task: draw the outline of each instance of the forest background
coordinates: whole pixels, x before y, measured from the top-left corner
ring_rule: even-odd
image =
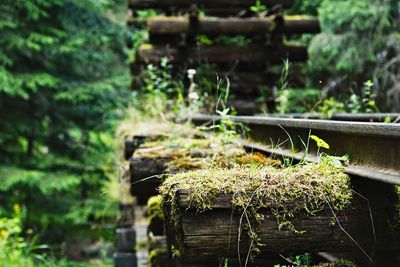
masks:
[[[128,64],[139,44],[147,40],[146,30],[128,28],[125,23],[129,6],[125,0],[2,0],[0,4],[0,266],[64,266],[109,265],[118,207],[118,144],[115,132],[119,123],[129,117],[129,112],[137,106],[146,90],[131,90]],[[326,113],[339,112],[354,112],[399,111],[400,79],[400,4],[398,0],[298,0],[289,13],[319,15],[323,31],[315,36],[306,36],[296,40],[309,45],[309,61],[302,65],[305,88],[299,91],[302,98],[312,96],[312,110]],[[280,112],[310,111],[310,105],[303,106],[301,101],[290,95],[290,79],[288,90],[283,95],[288,103]],[[149,72],[169,79],[162,67],[156,66]],[[159,90],[159,79],[148,79],[147,83]],[[153,12],[142,13],[143,18]],[[134,44],[129,50],[126,43]],[[160,92],[170,97],[169,92]],[[317,96],[307,92],[318,92]]]

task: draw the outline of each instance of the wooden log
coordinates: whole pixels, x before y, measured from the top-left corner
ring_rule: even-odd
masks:
[[[279,230],[276,220],[270,209],[264,209],[260,211],[264,218],[263,222],[253,225],[262,245],[260,249],[260,254],[256,258],[272,254],[298,253],[327,251],[332,252],[350,252],[363,257],[365,263],[366,257],[360,250],[359,245],[374,258],[373,252],[381,249],[389,251],[393,248],[392,244],[398,243],[395,236],[391,236],[387,223],[387,215],[384,203],[377,206],[371,207],[374,220],[375,234],[372,225],[369,207],[363,199],[354,196],[352,205],[344,211],[336,214],[341,227],[336,223],[332,226],[333,214],[328,208],[312,216],[299,215],[291,220],[296,228],[305,232],[300,234],[287,230]],[[211,209],[200,214],[189,208],[188,191],[181,190],[176,193],[180,216],[177,229],[172,225],[169,216],[169,210],[165,207],[167,237],[169,243],[178,246],[183,256],[184,263],[189,265],[205,261],[212,261],[216,263],[218,259],[226,257],[237,259],[239,250],[242,258],[246,257],[250,242],[248,235],[243,231],[239,243],[238,238],[240,212],[232,210],[231,196],[225,195],[219,195],[212,205]],[[358,246],[352,241],[349,235],[358,242]],[[343,227],[347,233],[340,228]]]
[[[148,141],[155,141],[164,138],[164,136],[162,135],[155,135],[157,134],[149,135],[142,135],[138,134],[140,135],[129,136],[125,136],[124,145],[124,158],[127,160],[132,156],[136,149],[140,147],[144,148],[147,146],[143,146],[144,143]]]
[[[247,8],[255,4],[255,0],[129,0],[129,7],[132,9],[155,8],[168,8],[172,7],[183,8],[187,8],[195,4],[199,7],[212,8],[223,8],[227,9],[235,7]],[[286,8],[290,7],[294,4],[294,0],[261,0],[260,3],[268,7],[271,7],[279,5]]]
[[[314,33],[319,33],[321,30],[320,24],[318,18],[314,17],[300,16],[287,16],[283,17],[283,23],[278,23],[275,31],[281,33],[291,34]]]
[[[114,266],[117,267],[136,267],[137,265],[137,259],[138,261],[136,254],[131,252],[115,252],[113,255],[114,262]]]
[[[135,28],[140,28],[145,27],[147,23],[146,24],[146,20],[134,18],[135,17],[129,17],[126,22],[127,24],[127,26]]]
[[[260,18],[225,18],[199,17],[198,22],[193,25],[190,21],[189,17],[182,16],[178,17],[156,16],[148,19],[147,24],[150,34],[154,35],[157,34],[167,35],[176,34],[196,34],[219,35],[239,35],[277,33],[316,33],[320,32],[320,27],[318,18],[306,16],[286,16],[282,18],[273,16]]]
[[[120,203],[120,218],[119,216],[117,225],[120,227],[131,227],[134,223],[135,219],[134,206],[133,204],[126,204]]]
[[[126,227],[124,228],[117,228],[116,231],[117,240],[116,241],[116,245],[117,251],[122,252],[135,252],[136,250],[135,246],[136,244],[136,233],[134,228],[130,227]]]
[[[299,62],[307,60],[307,48],[302,46],[257,46],[237,47],[225,46],[203,47],[180,49],[176,48],[159,46],[155,47],[148,44],[144,44],[138,49],[137,60],[138,63],[159,63],[163,57],[167,57],[173,64],[186,62],[199,63],[204,62],[230,65],[235,63],[253,65],[263,65],[267,63],[274,63],[281,64],[283,59],[287,58],[292,62]]]
[[[139,156],[133,156],[130,160],[131,186],[131,191],[132,195],[137,197],[138,203],[140,205],[146,204],[148,199],[152,196],[157,195],[157,189],[160,184],[160,178],[156,177],[164,173],[166,166],[167,162],[171,160],[171,158],[167,156],[163,157],[151,158]]]
[[[132,156],[134,152],[140,145],[144,143],[147,137],[145,136],[135,135],[137,136],[126,136],[124,142],[124,156],[125,160],[127,160]]]
[[[167,241],[166,236],[162,235],[163,236],[157,235],[153,235],[155,236],[149,236],[149,248],[150,252],[152,250],[161,248],[166,250],[167,248]]]
[[[229,100],[228,101],[227,105],[234,108],[237,113],[241,115],[250,115],[262,112],[262,109],[265,107],[264,103],[259,102],[261,101],[251,100],[246,100],[242,98],[243,99]]]

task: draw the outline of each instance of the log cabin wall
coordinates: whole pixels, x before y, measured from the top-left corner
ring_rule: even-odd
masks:
[[[303,62],[307,61],[307,47],[298,44],[285,41],[285,36],[318,33],[320,29],[318,18],[300,15],[292,16],[284,15],[284,11],[292,6],[295,1],[289,0],[263,0],[259,2],[267,9],[258,13],[251,11],[251,6],[255,5],[256,1],[250,0],[202,0],[198,1],[190,0],[130,0],[129,5],[131,10],[131,14],[127,22],[132,28],[147,28],[149,35],[149,42],[140,46],[135,57],[135,61],[131,65],[131,72],[133,76],[132,89],[140,88],[140,74],[147,64],[160,62],[162,58],[167,57],[174,68],[174,72],[182,76],[190,68],[197,68],[205,64],[210,64],[217,69],[209,73],[210,81],[216,81],[216,72],[220,78],[227,76],[230,81],[230,92],[236,99],[231,103],[240,114],[253,114],[260,111],[260,107],[266,105],[269,112],[274,110],[274,90],[278,85],[280,70],[283,60],[287,59],[292,63]],[[224,36],[228,37],[241,36],[246,40],[246,44],[242,45],[222,43],[214,40],[218,36]],[[155,9],[160,15],[150,17],[145,21],[141,20],[136,16],[137,12],[147,9]],[[291,78],[291,86],[300,87],[304,86],[300,75],[293,74]],[[213,41],[208,44],[200,41],[201,37]]]

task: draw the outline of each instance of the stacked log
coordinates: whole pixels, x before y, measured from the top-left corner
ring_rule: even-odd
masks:
[[[130,187],[129,170],[123,170],[121,175],[120,184],[120,217],[118,220],[116,232],[116,251],[113,256],[114,258],[114,262],[116,267],[125,267],[129,266],[133,267],[137,266],[136,245],[136,232],[134,228],[135,216],[134,209],[134,202],[132,197],[129,192]]]
[[[178,76],[185,72],[189,68],[194,68],[206,64],[217,65],[219,77],[223,77],[220,73],[229,72],[228,78],[234,77],[237,72],[246,72],[260,76],[276,77],[269,66],[280,65],[284,59],[294,62],[303,62],[307,60],[307,47],[299,45],[289,45],[283,42],[283,35],[311,33],[318,33],[320,29],[319,21],[316,17],[302,16],[283,16],[283,10],[291,7],[295,1],[289,0],[260,1],[260,5],[265,6],[269,10],[258,14],[249,11],[251,7],[255,5],[254,1],[209,0],[193,1],[181,0],[177,1],[167,0],[130,0],[130,6],[133,16],[128,19],[128,25],[135,27],[147,28],[149,35],[149,43],[141,45],[137,52],[136,61],[131,67],[132,73],[137,79],[131,84],[135,88],[140,87],[140,73],[143,65],[150,64],[159,64],[162,58],[168,58],[173,65],[173,71]],[[274,105],[273,100],[274,88],[277,84],[278,78],[268,79],[268,83],[260,84],[254,87],[253,83],[247,84],[232,83],[230,90],[236,92],[234,97],[241,101],[233,102],[235,110],[244,115],[266,109],[272,111]],[[222,41],[213,41],[213,38],[219,36],[231,37],[238,36],[245,37],[250,44],[244,47],[228,45]],[[149,17],[146,22],[136,19],[134,15],[136,11],[150,8],[164,11],[164,16]],[[210,38],[211,45],[203,44],[198,37]],[[256,92],[253,96],[246,93],[247,87]],[[261,87],[269,93],[259,92]],[[215,70],[211,74],[215,76]],[[200,15],[202,11],[204,15]]]

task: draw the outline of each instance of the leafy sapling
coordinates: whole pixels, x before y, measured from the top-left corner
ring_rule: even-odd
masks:
[[[229,143],[233,140],[231,139],[239,137],[239,129],[243,132],[245,128],[242,124],[234,122],[230,116],[235,114],[235,110],[231,107],[227,107],[228,98],[229,98],[230,87],[230,83],[228,77],[225,78],[226,86],[223,86],[224,80],[218,77],[217,78],[217,88],[218,98],[215,111],[220,117],[218,121],[213,123],[210,127],[198,127],[198,129],[203,130],[216,130],[222,134],[223,138],[222,143]]]
[[[290,65],[288,59],[283,60],[283,66],[281,74],[279,81],[279,88],[277,94],[277,101],[278,103],[277,108],[277,112],[281,114],[282,114],[286,113],[288,109],[289,99],[287,88],[288,86],[288,81],[289,69]]]
[[[370,113],[375,112],[379,112],[379,111],[376,106],[375,97],[375,96],[373,93],[373,85],[372,81],[369,80],[364,83],[363,92],[363,97],[362,101],[365,112]]]
[[[255,4],[254,5],[250,7],[250,11],[254,12],[255,13],[260,16],[261,16],[262,13],[267,11],[267,10],[266,6],[262,4],[260,0],[256,0]]]
[[[322,139],[315,135],[310,135],[310,138],[315,141],[318,148],[317,151],[318,162],[323,162],[333,166],[337,168],[343,167],[343,163],[347,163],[349,161],[349,157],[348,155],[340,156],[332,156],[320,151],[321,148],[329,150],[330,148],[329,144]]]

